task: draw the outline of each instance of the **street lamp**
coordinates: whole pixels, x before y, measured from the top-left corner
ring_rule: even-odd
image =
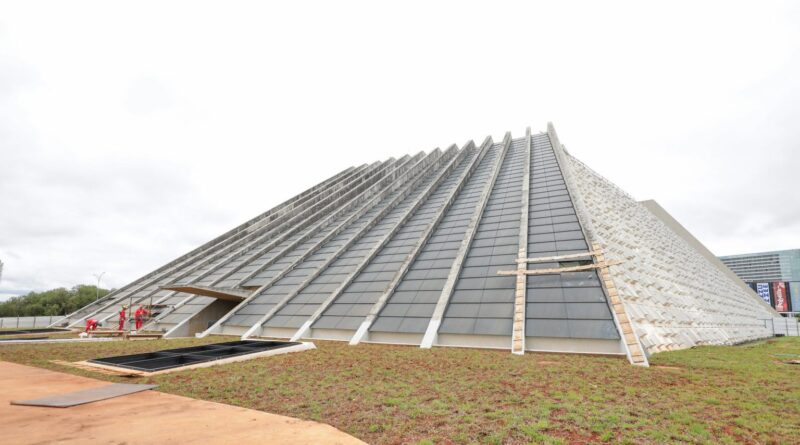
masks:
[[[97,278],[96,291],[96,302],[99,297],[99,287],[100,281],[105,272],[103,272],[98,275],[99,274],[91,274]]]

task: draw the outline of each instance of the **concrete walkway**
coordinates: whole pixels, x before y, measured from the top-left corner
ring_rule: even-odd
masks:
[[[172,395],[155,391],[147,391],[70,408],[47,408],[10,405],[10,401],[36,398],[106,385],[108,382],[0,361],[0,442],[11,444],[77,443],[120,444],[278,444],[361,444],[365,443],[328,425],[286,417],[248,409]]]

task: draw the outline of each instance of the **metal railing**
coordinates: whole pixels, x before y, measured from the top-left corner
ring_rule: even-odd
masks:
[[[65,316],[30,316],[26,317],[0,317],[0,329],[8,329],[12,328],[16,329],[23,328],[45,328],[63,318]]]
[[[797,319],[800,312],[779,312],[783,317],[777,317],[765,319],[760,319],[763,321],[766,328],[771,328],[773,336],[777,335],[790,336],[800,336],[800,324]]]

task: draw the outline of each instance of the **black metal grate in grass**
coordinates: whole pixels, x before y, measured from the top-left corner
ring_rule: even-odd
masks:
[[[193,347],[170,349],[154,352],[110,357],[88,360],[93,363],[148,372],[153,372],[238,356],[246,355],[301,344],[297,342],[269,341],[255,341],[245,340],[205,345]]]
[[[50,333],[67,332],[71,331],[67,329],[49,328],[32,328],[34,329],[10,330],[4,330],[0,331],[0,336],[14,335],[31,334],[41,334]]]

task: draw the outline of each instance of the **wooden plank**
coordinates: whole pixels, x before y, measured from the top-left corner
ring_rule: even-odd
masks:
[[[555,256],[546,257],[530,258],[522,258],[517,260],[517,262],[522,263],[533,263],[554,262],[564,260],[582,258],[594,256],[598,255],[601,252],[595,250],[587,252]]]
[[[192,285],[188,284],[186,285],[164,286],[161,288],[163,289],[192,294],[206,296],[226,301],[241,302],[250,294],[244,291],[233,289],[214,288],[210,286]]]
[[[497,274],[505,276],[522,275],[533,275],[554,274],[558,274],[568,272],[582,271],[587,270],[598,269],[622,263],[621,261],[610,261],[612,262],[598,263],[594,263],[589,265],[557,268],[545,269],[525,270],[503,271],[498,271]]]

